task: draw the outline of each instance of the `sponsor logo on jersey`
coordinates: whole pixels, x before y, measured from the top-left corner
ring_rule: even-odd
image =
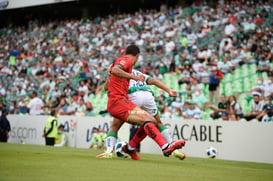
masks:
[[[123,65],[125,65],[127,63],[123,60],[122,60],[119,62]]]

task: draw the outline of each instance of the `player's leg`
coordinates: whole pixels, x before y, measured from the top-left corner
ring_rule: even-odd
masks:
[[[141,96],[143,97],[137,99],[141,100],[141,98],[143,103],[141,108],[142,108],[146,111],[156,119],[156,125],[162,135],[167,142],[167,143],[171,144],[173,141],[171,134],[167,126],[164,125],[161,120],[160,117],[158,110],[158,109],[154,100],[152,93],[146,91],[145,96]],[[175,157],[181,160],[185,159],[186,155],[182,152],[178,150],[176,150],[171,154]]]
[[[166,141],[170,144],[174,141],[173,140],[171,134],[169,130],[162,122],[158,113],[155,118],[157,122],[157,127],[158,127],[160,132]],[[184,160],[186,158],[186,154],[181,151],[178,150],[174,150],[172,154],[175,157],[181,160]]]
[[[140,124],[141,126],[138,131],[137,133],[141,135],[145,133],[157,143],[162,150],[164,155],[167,156],[171,155],[172,153],[175,149],[179,149],[184,146],[185,142],[186,141],[179,141],[168,144],[163,137],[155,125],[156,123],[156,121],[153,116],[150,115],[150,114],[143,110],[137,107],[131,113],[128,118],[128,121],[133,123]],[[131,142],[137,143],[139,142],[132,139],[129,143],[130,146],[134,144]]]
[[[112,123],[110,125],[110,129],[107,135],[106,142],[106,151],[108,152],[112,152],[117,141],[117,134],[119,130],[123,124],[124,122],[116,118],[114,118]]]
[[[138,134],[144,135],[143,131],[144,132],[156,142],[161,148],[165,156],[169,156],[175,149],[178,149],[185,145],[185,141],[178,141],[173,143],[169,145],[164,139],[155,125],[156,121],[150,114],[143,110],[138,107],[129,100],[127,99],[119,99],[112,102],[114,103],[108,104],[108,110],[111,115],[123,121],[129,122],[130,123],[137,124],[141,125],[140,130]],[[132,156],[135,153],[129,153],[134,160]],[[135,140],[131,140],[129,144],[133,142]],[[138,158],[135,159],[140,159],[137,155]],[[131,150],[126,150],[129,151],[133,151]]]
[[[154,100],[153,94],[151,92],[147,91],[138,91],[128,95],[129,98],[132,102],[140,107],[151,115],[156,119],[156,125],[159,130],[164,138],[167,142],[168,143],[170,143],[174,140],[172,140],[170,132],[166,126],[164,126],[160,119],[160,117],[158,113],[158,109]]]
[[[96,156],[96,158],[110,158],[112,157],[112,153],[114,149],[115,145],[117,141],[117,134],[120,128],[123,124],[124,122],[116,118],[114,118],[112,122],[111,124],[110,122],[110,128],[105,141],[106,145],[106,150],[105,152],[101,154]]]
[[[138,129],[141,131],[137,131],[138,134],[143,135],[142,131],[143,132],[144,132],[157,143],[160,147],[162,149],[166,148],[168,144],[160,133],[156,126],[155,127],[156,121],[153,116],[152,117],[149,113],[138,107],[136,107],[131,113],[128,118],[128,122],[141,125],[142,126]],[[135,140],[131,141],[134,142],[134,141]]]

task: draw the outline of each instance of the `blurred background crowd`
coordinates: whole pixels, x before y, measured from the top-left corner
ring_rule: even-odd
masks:
[[[133,43],[139,46],[141,50],[141,55],[135,68],[161,81],[179,93],[179,97],[171,98],[157,88],[152,87],[162,118],[242,120],[254,120],[265,121],[272,116],[273,81],[272,77],[273,53],[273,34],[272,23],[273,11],[272,4],[267,1],[219,1],[214,8],[204,2],[200,5],[194,4],[188,7],[160,5],[160,9],[140,10],[132,14],[113,14],[103,17],[75,19],[51,20],[44,22],[32,20],[25,26],[3,27],[0,32],[0,110],[7,108],[10,114],[29,114],[33,115],[48,114],[53,109],[57,109],[59,115],[98,116],[99,115],[106,116],[107,91],[102,90],[107,76],[106,71],[110,64],[123,53],[126,46]]]

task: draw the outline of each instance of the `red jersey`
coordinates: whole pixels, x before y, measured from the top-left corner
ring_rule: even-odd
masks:
[[[109,85],[108,90],[108,97],[110,102],[110,99],[123,98],[127,98],[128,100],[128,94],[127,96],[129,85],[129,79],[123,78],[118,77],[112,74],[110,77]],[[122,66],[124,71],[131,74],[132,70],[133,63],[131,59],[128,57],[121,57],[117,59],[116,60],[113,65],[113,66],[117,65],[121,65]]]

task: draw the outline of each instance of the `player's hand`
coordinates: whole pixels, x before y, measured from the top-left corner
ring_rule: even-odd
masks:
[[[143,75],[137,75],[139,76],[135,76],[134,79],[135,81],[139,81],[144,82],[145,80],[145,76]]]
[[[175,90],[171,90],[167,93],[172,97],[176,97],[177,96],[177,92]]]

